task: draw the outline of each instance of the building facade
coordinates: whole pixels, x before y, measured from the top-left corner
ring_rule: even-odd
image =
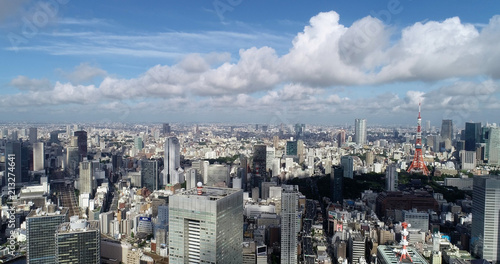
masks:
[[[58,226],[56,233],[56,263],[60,263],[99,264],[101,256],[100,237],[99,221],[88,221],[81,219],[80,219],[64,223]]]
[[[55,208],[55,205],[49,205],[47,210],[36,209],[38,210],[32,210],[26,219],[27,247],[27,263],[32,264],[39,264],[56,263],[56,254],[55,247],[56,249],[55,237],[56,231],[59,225],[67,221],[68,212],[68,208]]]
[[[192,189],[170,196],[169,205],[169,263],[242,263],[243,221],[243,191],[235,189],[210,187],[202,187],[199,193],[197,188]]]
[[[500,210],[500,175],[491,176],[475,176],[473,183],[473,193],[472,216],[473,217],[471,235],[471,253],[477,257],[485,259],[493,263],[500,263],[500,238],[499,234]]]
[[[281,264],[288,264],[297,263],[297,249],[298,239],[297,228],[298,206],[299,194],[298,190],[298,186],[292,185],[282,185],[281,201],[282,205],[281,212]]]
[[[355,143],[359,145],[363,145],[366,144],[367,138],[367,134],[366,119],[355,119]]]

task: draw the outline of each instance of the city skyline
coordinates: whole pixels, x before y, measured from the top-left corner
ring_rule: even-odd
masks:
[[[401,1],[359,4],[321,2],[303,6],[298,3],[235,1],[197,2],[189,8],[181,3],[170,2],[145,5],[124,1],[118,9],[111,3],[63,1],[49,2],[23,1],[4,5],[0,17],[0,54],[8,64],[0,79],[2,121],[53,122],[135,122],[140,121],[163,122],[249,122],[274,124],[285,123],[351,124],[354,118],[365,118],[372,124],[415,124],[413,115],[421,101],[423,119],[438,127],[442,119],[451,119],[456,125],[467,121],[484,122],[499,122],[491,118],[500,114],[498,58],[499,48],[494,44],[499,38],[500,17],[496,13],[498,2],[480,5]],[[122,13],[129,10],[135,10],[129,16]]]

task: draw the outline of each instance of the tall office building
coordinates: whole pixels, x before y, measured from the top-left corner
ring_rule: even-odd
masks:
[[[243,191],[236,189],[209,187],[203,187],[188,190],[169,197],[169,263],[242,263],[243,221]]]
[[[93,174],[93,166],[92,162],[88,161],[82,161],[84,162],[80,162],[79,169],[79,190],[81,194],[88,193],[88,194],[92,194],[95,187],[94,179]]]
[[[485,158],[487,161],[489,165],[500,165],[500,128],[494,127],[490,127],[486,130],[485,135],[485,142],[486,140],[485,149]]]
[[[58,208],[53,204],[49,204],[47,210],[36,209],[30,212],[26,218],[27,253],[27,263],[32,264],[39,264],[56,263],[56,251],[55,234],[59,225],[67,221],[68,213],[68,208]]]
[[[336,202],[340,204],[341,206],[343,203],[343,185],[344,171],[342,167],[338,166],[333,166],[330,175],[330,190],[332,202]]]
[[[220,186],[225,185],[225,187],[229,187],[230,177],[230,166],[221,164],[210,164],[212,165],[208,165],[207,172],[207,178],[206,185],[209,186],[217,186],[222,187]]]
[[[37,143],[33,143],[33,171],[37,171],[44,170],[45,153],[44,150],[44,143],[42,142],[35,142]]]
[[[55,239],[56,245],[55,251],[56,251],[56,263],[61,263],[98,264],[102,262],[100,261],[101,255],[99,221],[89,221],[82,219],[73,219],[73,221],[64,223],[57,227]]]
[[[282,205],[281,212],[281,264],[288,264],[297,263],[297,251],[298,239],[297,228],[298,206],[299,195],[298,186],[294,185],[282,185],[281,201]]]
[[[137,138],[136,136],[134,140],[134,144],[135,148],[139,151],[142,151],[143,147],[143,142],[142,137],[137,136]]]
[[[453,134],[453,125],[452,120],[442,120],[441,137],[441,139],[444,143],[447,139],[451,142]]]
[[[171,128],[169,124],[170,123],[164,123],[162,127],[162,132],[164,136],[169,135],[171,132]]]
[[[367,134],[366,119],[355,119],[355,143],[359,145],[363,145],[366,144],[367,138]]]
[[[386,171],[386,179],[385,177],[386,185],[386,191],[397,191],[398,183],[398,174],[396,170],[396,166],[395,164],[391,164],[387,166]]]
[[[273,163],[275,156],[275,148],[273,147],[267,146],[266,149],[266,172],[273,169]]]
[[[342,156],[341,159],[341,165],[343,168],[344,173],[344,177],[352,179],[353,177],[353,158],[350,156]]]
[[[346,141],[346,137],[345,137],[346,135],[345,130],[340,130],[337,135],[337,139],[338,147],[342,147],[345,143]]]
[[[500,180],[500,176],[496,175],[490,175],[488,176],[475,176],[473,182],[473,193],[472,216],[473,217],[471,235],[471,253],[477,257],[485,259],[496,264],[500,263]]]
[[[464,135],[465,141],[465,150],[468,151],[476,151],[476,146],[481,142],[481,138],[482,130],[481,123],[476,123],[466,122],[465,127]]]
[[[70,174],[72,176],[76,175],[77,170],[79,162],[80,156],[78,151],[78,147],[76,147],[70,146],[66,148],[66,153],[65,162],[66,166],[65,168]]]
[[[286,155],[289,156],[296,156],[298,153],[298,148],[297,141],[287,141],[286,144]]]
[[[32,145],[33,144],[36,142],[37,142],[37,136],[38,138],[37,129],[36,127],[31,127],[33,128],[29,128],[29,141]]]
[[[80,157],[80,161],[83,161],[83,158],[87,158],[87,132],[85,131],[75,131],[73,135],[77,137],[77,144],[78,150]]]
[[[153,191],[158,190],[159,188],[159,180],[158,161],[154,160],[142,160],[141,163],[141,182],[142,186],[147,188],[148,190]]]
[[[177,171],[180,167],[180,143],[177,137],[168,137],[165,142],[164,151],[164,165],[165,173],[163,181],[164,184],[172,184],[181,183],[179,178],[178,171]]]
[[[10,141],[6,143],[5,150],[5,167],[7,172],[7,169],[9,173],[13,173],[15,176],[15,181],[16,183],[20,183],[22,182],[21,159],[21,143],[19,142],[14,142]],[[15,162],[14,167],[9,166],[9,162],[10,162],[9,157],[13,158],[14,162]],[[7,183],[7,173],[4,173],[4,180],[5,186]],[[11,168],[13,168],[13,172],[12,170]]]
[[[266,164],[267,146],[265,145],[254,145],[253,160],[253,172],[257,175],[259,175],[265,177],[266,173]]]

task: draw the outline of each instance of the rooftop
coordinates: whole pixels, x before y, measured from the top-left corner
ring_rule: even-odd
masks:
[[[69,210],[68,208],[58,207],[54,205],[54,206],[47,211],[48,210],[43,210],[40,208],[39,208],[35,210],[31,210],[27,217],[46,217],[60,215],[67,215]]]
[[[67,222],[60,225],[59,226],[57,232],[58,234],[71,233],[76,233],[99,230],[99,221],[88,221],[84,219],[78,219],[78,220],[71,222]]]
[[[181,192],[175,195],[182,196],[184,196],[202,198],[202,197],[206,199],[213,200],[218,200],[236,193],[242,191],[239,189],[216,187],[203,186],[201,194],[198,194],[198,189],[196,188],[191,189]]]

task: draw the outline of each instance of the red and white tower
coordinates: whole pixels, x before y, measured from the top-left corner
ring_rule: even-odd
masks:
[[[429,176],[430,173],[426,165],[424,164],[422,151],[421,124],[421,120],[420,109],[421,105],[419,102],[419,112],[417,122],[417,131],[415,147],[415,152],[413,160],[408,170],[406,170],[410,173],[415,173],[413,172],[421,173],[427,176]]]
[[[400,244],[403,247],[400,252],[399,252],[401,256],[399,262],[402,263],[402,260],[407,258],[412,262],[413,262],[409,253],[407,249],[408,244],[407,237],[409,233],[408,234],[407,228],[409,225],[405,222],[404,222],[401,224],[403,229],[401,233],[402,237]]]

